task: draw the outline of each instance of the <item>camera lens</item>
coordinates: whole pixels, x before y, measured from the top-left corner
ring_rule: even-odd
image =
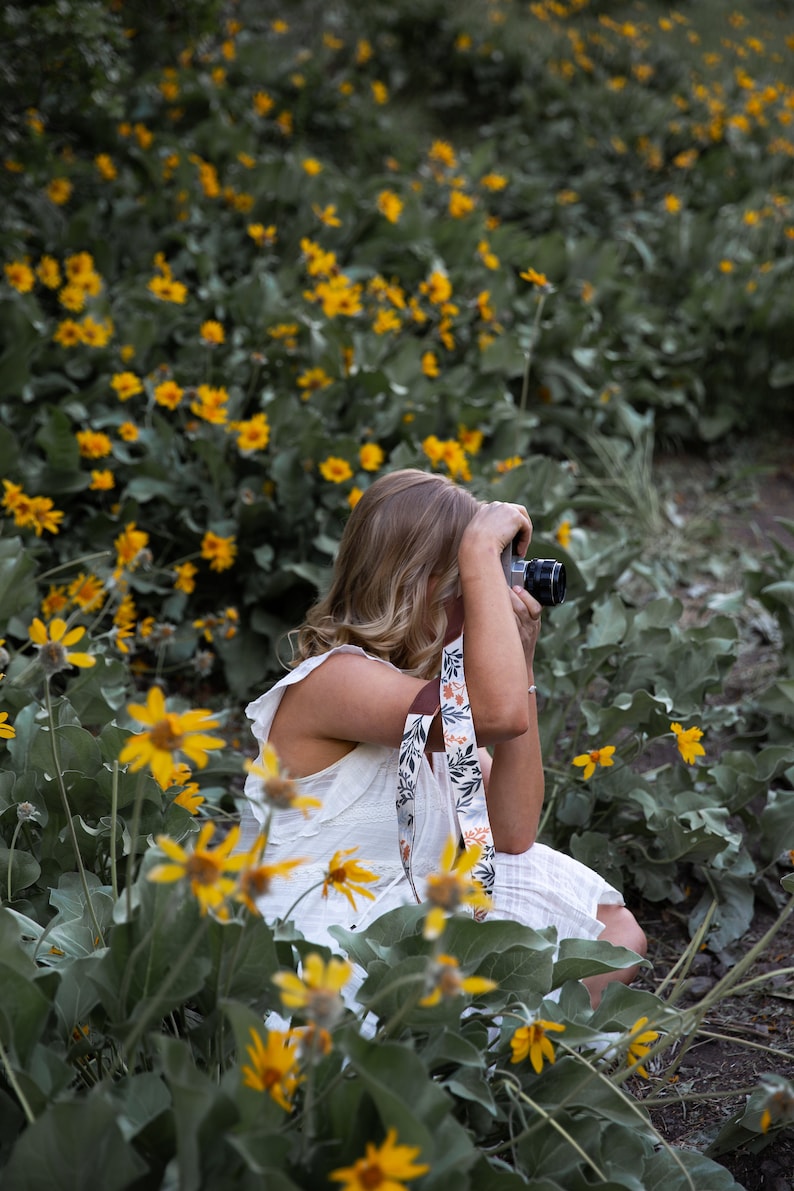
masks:
[[[564,565],[555,559],[529,559],[524,563],[524,587],[542,606],[552,606],[560,604],[564,601],[566,593],[566,574]]]

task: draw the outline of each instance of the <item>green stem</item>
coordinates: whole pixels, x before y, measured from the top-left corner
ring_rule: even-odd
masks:
[[[54,567],[49,570],[44,572],[39,575],[39,581],[42,582],[65,570],[73,569],[87,562],[97,559],[108,557],[112,554],[108,549],[85,555]]]
[[[522,388],[519,405],[519,409],[523,412],[526,408],[528,394],[529,380],[533,350],[537,339],[541,315],[545,300],[545,294],[540,293],[530,334],[529,344],[525,356],[525,365],[522,383]]]
[[[35,1117],[28,1101],[18,1081],[0,1038],[0,1059],[5,1069],[8,1080],[16,1095],[21,1105],[29,1125],[35,1123]]]
[[[111,819],[110,852],[111,883],[114,902],[119,899],[116,846],[116,831],[118,823],[119,762],[115,758],[113,770],[111,798]]]
[[[65,815],[81,883],[96,937],[104,948],[104,937],[94,907],[73,821],[72,814],[61,766],[57,742],[56,727],[52,703],[49,675],[45,681],[45,698],[49,724],[51,748],[57,783]]]
[[[137,845],[137,837],[140,825],[145,775],[145,771],[141,770],[139,775],[133,808],[132,818],[130,828],[130,848],[127,860],[126,889],[125,888],[127,916],[129,922],[132,917],[132,889],[134,880]]]
[[[12,873],[14,854],[16,842],[22,826],[22,821],[18,819],[13,834],[9,849],[8,860],[7,883],[7,900],[10,905],[12,899]]]

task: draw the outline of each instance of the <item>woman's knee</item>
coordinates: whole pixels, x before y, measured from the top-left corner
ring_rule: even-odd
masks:
[[[598,907],[597,917],[605,926],[599,938],[618,946],[623,946],[642,956],[646,955],[648,946],[646,936],[636,919],[628,908],[621,905],[606,904]]]

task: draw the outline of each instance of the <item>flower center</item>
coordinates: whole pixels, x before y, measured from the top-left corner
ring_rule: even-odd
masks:
[[[183,735],[179,729],[179,719],[174,713],[166,713],[165,718],[157,722],[151,729],[149,735],[152,746],[160,751],[171,752],[177,751],[182,747]]]
[[[39,658],[46,673],[53,674],[67,667],[69,663],[67,661],[65,648],[58,642],[50,641],[39,647]]]
[[[367,1189],[378,1188],[385,1180],[385,1176],[381,1168],[377,1163],[364,1161],[356,1171],[357,1177],[361,1187]]]
[[[288,779],[274,777],[267,779],[264,783],[264,791],[268,801],[277,807],[286,808],[291,806],[297,795],[297,790],[294,782]]]
[[[459,877],[453,873],[448,874],[435,874],[428,878],[428,885],[427,889],[428,897],[432,904],[451,912],[460,905],[461,891]]]
[[[216,883],[221,872],[221,868],[211,856],[203,853],[194,853],[186,862],[186,873],[193,881],[200,885],[210,886]]]

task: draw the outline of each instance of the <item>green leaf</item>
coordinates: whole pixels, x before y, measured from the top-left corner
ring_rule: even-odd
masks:
[[[73,472],[79,470],[80,462],[79,448],[71,420],[59,406],[50,406],[46,412],[46,418],[34,441],[45,451],[49,466],[59,472]]]
[[[33,979],[25,976],[15,967],[0,961],[0,1033],[6,1050],[22,1064],[26,1063],[32,1048],[40,1037],[50,1011],[50,1002]]]
[[[36,567],[33,560],[19,538],[0,538],[0,624],[34,604],[37,593],[36,583],[33,577]]]
[[[619,970],[640,963],[644,966],[651,965],[629,949],[615,946],[601,940],[588,940],[567,938],[560,941],[559,956],[554,965],[552,988],[560,987],[566,980],[580,980],[587,976],[602,974]]]
[[[55,1187],[62,1191],[84,1191],[90,1187],[100,1187],[105,1191],[123,1191],[147,1174],[150,1168],[125,1140],[117,1123],[115,1108],[97,1094],[86,1099],[51,1104],[22,1135],[13,1150],[2,1179],[17,1191],[46,1191]]]

